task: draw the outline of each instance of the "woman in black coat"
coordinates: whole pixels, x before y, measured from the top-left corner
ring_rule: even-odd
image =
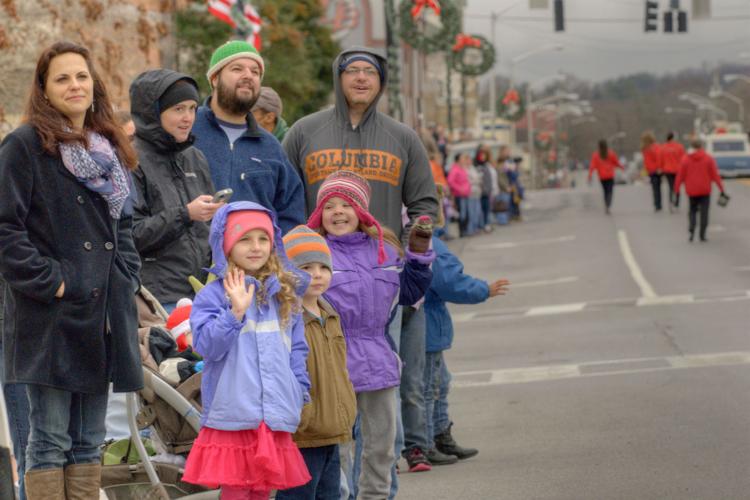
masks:
[[[68,42],[58,42],[45,50],[38,61],[26,112],[25,123],[6,137],[0,148],[0,273],[8,283],[3,334],[5,382],[26,384],[30,408],[30,427],[25,480],[27,499],[98,499],[100,468],[99,448],[104,439],[108,384],[112,382],[117,393],[139,390],[143,384],[137,336],[137,313],[135,301],[140,263],[132,239],[132,190],[129,171],[137,164],[134,152],[113,119],[110,103],[104,85],[94,70],[88,49]]]
[[[131,112],[136,128],[135,147],[138,154],[139,167],[134,171],[134,179],[138,194],[138,200],[135,207],[133,230],[135,243],[143,262],[141,276],[143,285],[171,312],[180,298],[194,296],[188,277],[192,275],[204,283],[206,276],[204,269],[210,267],[211,257],[208,241],[209,227],[208,223],[222,203],[212,203],[214,189],[207,160],[201,151],[194,147],[191,132],[199,99],[197,82],[186,75],[167,69],[158,69],[141,73],[130,86]]]

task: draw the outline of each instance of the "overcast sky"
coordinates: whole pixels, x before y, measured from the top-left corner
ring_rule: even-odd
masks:
[[[564,46],[564,50],[536,54],[516,64],[514,70],[514,79],[529,81],[552,74],[559,70],[571,73],[582,79],[597,81],[643,71],[662,73],[693,67],[713,66],[721,62],[732,62],[750,65],[750,0],[711,0],[711,20],[688,20],[688,33],[661,34],[661,14],[659,22],[660,33],[644,33],[645,0],[565,0],[565,33],[554,33],[553,23],[552,0],[548,0],[549,10],[529,10],[529,0],[467,0],[465,31],[491,37],[490,12],[501,14],[495,26],[497,59],[495,68],[500,75],[508,76],[512,58],[544,45],[558,43]],[[680,0],[680,7],[690,15],[693,0]],[[670,0],[659,0],[660,12],[670,7]]]

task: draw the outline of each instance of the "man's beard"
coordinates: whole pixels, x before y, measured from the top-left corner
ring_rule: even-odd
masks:
[[[241,98],[237,97],[235,89],[231,89],[223,85],[219,76],[217,83],[216,94],[217,102],[222,109],[232,115],[247,115],[258,99],[260,92],[254,92],[252,96],[247,98]]]

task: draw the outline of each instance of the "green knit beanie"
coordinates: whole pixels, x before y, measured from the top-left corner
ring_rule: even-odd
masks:
[[[220,71],[224,66],[237,59],[244,58],[249,58],[255,61],[259,64],[261,72],[261,80],[264,73],[264,62],[262,57],[253,45],[245,41],[239,40],[234,40],[225,43],[215,50],[210,61],[210,66],[207,75],[210,86],[212,77]]]

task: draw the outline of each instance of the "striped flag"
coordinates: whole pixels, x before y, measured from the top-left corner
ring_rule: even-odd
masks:
[[[261,50],[261,39],[260,34],[262,23],[260,16],[256,9],[250,4],[248,0],[207,0],[208,10],[212,15],[234,28],[237,34],[243,37],[259,51]]]

